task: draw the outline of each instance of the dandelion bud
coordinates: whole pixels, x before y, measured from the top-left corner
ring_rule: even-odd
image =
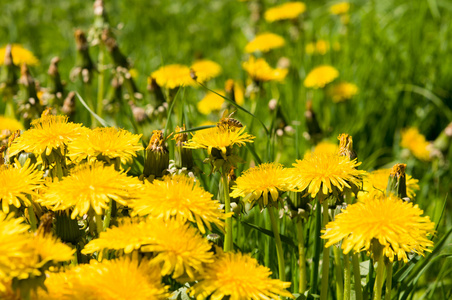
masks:
[[[58,64],[60,60],[59,57],[54,57],[51,61],[51,63],[48,70],[48,74],[50,78],[49,86],[48,86],[50,95],[51,94],[53,94],[53,101],[49,104],[53,106],[58,106],[58,107],[62,105],[62,96],[64,93],[64,88],[58,68]]]
[[[67,211],[55,212],[55,233],[62,241],[66,243],[70,243],[74,245],[77,244],[82,234],[79,228],[77,218],[72,219]]]
[[[18,77],[17,72],[18,74],[18,67],[14,64],[12,54],[12,48],[11,44],[8,44],[5,49],[4,65],[1,73],[0,80],[0,88],[5,95],[11,97],[17,92],[18,88],[17,83]]]
[[[389,177],[386,193],[388,196],[392,194],[395,195],[400,198],[409,202],[411,199],[407,196],[406,179],[405,168],[406,170],[406,164],[395,164],[393,167]]]
[[[356,153],[353,149],[353,141],[351,136],[347,134],[343,133],[338,136],[338,140],[340,141],[339,150],[339,155],[348,157],[351,161],[352,160],[358,157]]]
[[[183,127],[176,127],[176,132],[174,139],[175,141],[176,139],[176,146],[174,156],[175,154],[175,166],[180,169],[183,168],[187,168],[187,170],[192,170],[194,165],[193,159],[192,150],[188,148],[184,148],[185,143],[188,141],[188,137],[187,133],[176,133],[182,131],[185,131],[185,125],[181,126]]]
[[[42,106],[37,95],[36,84],[33,78],[30,73],[28,68],[26,64],[22,64],[21,69],[21,76],[19,80],[20,89],[19,98],[19,113],[23,115],[28,119],[32,119],[39,118],[43,110]]]
[[[144,177],[151,181],[155,178],[162,177],[166,173],[169,166],[169,152],[165,144],[165,140],[163,136],[163,132],[160,130],[154,130],[148,146],[146,149],[146,158],[143,173]]]
[[[75,92],[71,91],[66,98],[63,103],[63,105],[61,109],[64,114],[70,116],[70,118],[74,114],[76,109],[75,102]]]
[[[84,83],[89,83],[91,79],[93,70],[95,70],[94,64],[90,57],[89,52],[89,45],[86,37],[83,31],[78,28],[75,32],[76,45],[77,49],[77,55],[76,62],[75,66],[71,72],[70,76],[73,81],[76,77],[80,77]]]

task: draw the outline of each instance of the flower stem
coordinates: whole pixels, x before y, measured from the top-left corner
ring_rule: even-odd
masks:
[[[98,78],[97,104],[96,113],[98,116],[102,118],[103,108],[104,85],[104,53],[102,45],[99,49],[98,60],[98,69],[99,73]]]
[[[303,226],[303,221],[301,217],[298,217],[296,222],[297,232],[298,243],[299,259],[299,292],[300,294],[304,294],[307,288],[306,267],[306,252],[304,239]]]
[[[385,299],[390,300],[391,298],[392,282],[393,264],[392,262],[388,262],[386,265],[386,287]]]
[[[34,212],[33,204],[32,204],[28,207],[28,211],[29,217],[31,230],[34,232],[37,230],[37,221],[36,216]]]
[[[376,274],[376,276],[374,288],[374,295],[373,300],[381,300],[383,281],[384,283],[384,273],[385,269],[384,258],[382,251],[381,250],[378,256],[379,257],[378,262]],[[374,255],[375,257],[375,252]]]
[[[350,257],[347,253],[345,256],[344,254],[344,295],[343,299],[346,300],[350,300],[351,284],[351,276],[350,261]]]
[[[363,296],[361,282],[361,277],[360,270],[358,253],[354,253],[352,256],[353,271],[354,277],[354,285],[356,300],[363,300]]]
[[[323,247],[323,255],[322,270],[321,287],[320,300],[326,300],[328,296],[328,286],[329,264],[329,248]],[[328,207],[328,201],[325,199],[322,204],[323,209],[322,224],[322,228],[325,228],[329,220]]]
[[[95,218],[96,216],[96,223],[97,235],[99,238],[100,233],[103,231],[103,226],[102,215],[96,213]]]
[[[109,228],[110,223],[111,219],[112,208],[114,200],[110,199],[109,206],[109,208],[107,209],[105,217],[103,221],[103,231],[104,231],[108,228]]]
[[[277,252],[278,263],[279,277],[280,281],[285,281],[285,268],[284,255],[281,241],[278,228],[278,223],[276,218],[272,207],[268,207],[268,210],[270,218],[272,228],[274,235]]]
[[[336,284],[336,296],[338,300],[342,300],[344,295],[344,288],[343,273],[343,269],[341,261],[341,249],[338,247],[334,246],[333,248],[334,260],[335,276],[336,276],[335,280]]]
[[[225,230],[226,230],[225,236],[224,251],[227,252],[233,250],[233,242],[232,221],[232,217],[228,215],[231,211],[230,199],[229,192],[229,184],[227,174],[226,172],[222,172],[222,180],[224,191],[223,196],[224,194],[225,208],[225,214],[227,214],[226,221],[225,219],[226,226]]]
[[[320,236],[321,224],[321,208],[320,201],[321,203],[320,197],[317,202],[316,209],[315,220],[314,245],[313,266],[311,272],[310,280],[311,286],[311,294],[317,294],[319,264],[321,247],[321,240]]]

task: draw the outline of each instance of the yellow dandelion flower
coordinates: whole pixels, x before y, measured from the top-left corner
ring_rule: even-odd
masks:
[[[32,128],[24,132],[17,138],[14,141],[9,149],[9,155],[13,156],[22,151],[34,153],[38,155],[44,154],[49,155],[54,150],[63,149],[69,143],[87,132],[87,129],[80,124],[76,124],[68,121],[68,116],[62,116],[44,115],[39,119],[35,120],[31,123]]]
[[[131,77],[134,79],[138,78],[139,73],[137,69],[133,68],[131,69],[128,70],[128,71]]]
[[[402,130],[401,137],[401,146],[410,150],[411,153],[417,158],[424,161],[431,161],[431,156],[430,143],[426,141],[425,137],[419,132],[417,128],[409,128]]]
[[[44,174],[40,171],[35,169],[28,159],[22,168],[18,162],[12,165],[0,165],[0,199],[2,203],[2,209],[5,213],[9,212],[10,204],[18,208],[23,205],[27,207],[33,204],[31,202],[26,195],[37,195],[36,189],[40,187],[43,182],[42,175]]]
[[[173,65],[168,65],[161,67],[156,71],[151,74],[151,77],[155,79],[158,85],[162,87],[172,89],[183,86],[193,86],[197,83],[190,77],[190,68],[186,66],[177,64],[171,64]]]
[[[341,247],[346,255],[352,250],[356,252],[370,249],[373,242],[376,241],[384,247],[383,254],[388,257],[391,262],[396,258],[408,262],[407,253],[416,253],[422,255],[424,251],[431,251],[427,248],[433,247],[433,243],[427,238],[434,232],[434,224],[428,216],[422,217],[423,211],[416,205],[404,201],[395,197],[386,197],[381,195],[374,198],[370,197],[364,201],[350,205],[340,214],[336,216],[334,221],[327,224],[326,229],[322,238],[329,240],[324,247],[328,247],[342,241]]]
[[[141,251],[146,252],[152,252],[157,254],[151,261],[152,264],[158,264],[162,266],[161,275],[163,276],[172,274],[173,279],[180,277],[185,274],[192,280],[196,278],[195,273],[201,272],[204,264],[211,263],[214,261],[211,246],[207,240],[201,236],[197,230],[189,225],[180,222],[174,219],[164,222],[162,219],[152,232],[155,237],[155,243],[141,247]]]
[[[222,70],[221,66],[217,63],[210,60],[198,60],[191,65],[191,68],[194,72],[197,77],[197,80],[202,83],[216,77],[221,74]]]
[[[168,220],[171,218],[175,218],[183,222],[187,221],[196,223],[201,232],[205,234],[205,226],[210,230],[212,229],[211,224],[217,225],[220,229],[224,227],[224,220],[225,216],[218,201],[212,199],[213,195],[206,191],[195,182],[193,178],[183,175],[176,175],[172,176],[166,176],[161,180],[155,180],[151,183],[145,183],[145,189],[139,194],[138,198],[130,203],[130,207],[132,207],[134,215],[144,216],[148,215]]]
[[[208,92],[204,98],[199,102],[198,101],[197,107],[200,113],[205,114],[203,115],[208,115],[214,111],[220,111],[225,100],[221,97],[214,93],[210,92]],[[215,90],[215,92],[223,96],[225,96],[225,92],[221,90]]]
[[[250,53],[258,51],[263,52],[267,52],[273,49],[280,48],[284,46],[285,42],[284,38],[276,34],[270,33],[263,33],[258,35],[251,41],[246,45],[245,50],[246,53]]]
[[[326,153],[337,154],[339,150],[337,143],[333,143],[326,141],[322,141],[316,145],[313,152],[316,154],[322,153]],[[308,149],[305,154],[304,157],[306,157],[312,154],[312,152]]]
[[[267,206],[269,201],[277,202],[279,197],[279,193],[292,189],[291,180],[291,174],[282,165],[275,163],[264,163],[256,167],[246,170],[236,181],[236,185],[232,187],[231,197],[242,197],[253,204],[257,201],[262,198],[263,202],[261,206]]]
[[[330,48],[330,44],[328,41],[324,40],[319,40],[316,42],[311,42],[306,45],[305,49],[306,53],[311,55],[314,54],[324,55],[328,52]]]
[[[359,197],[361,200],[363,195],[365,197],[366,192],[370,194],[375,193],[380,193],[385,194],[388,182],[389,176],[393,169],[380,169],[369,173],[363,180],[363,193],[360,193]],[[413,178],[411,175],[406,174],[406,184],[407,194],[410,199],[414,199],[416,195],[415,191],[419,190],[418,180]]]
[[[298,17],[301,14],[306,11],[306,5],[302,2],[290,2],[277,6],[271,8],[266,11],[264,17],[267,22],[272,22],[281,20],[294,19]]]
[[[328,90],[328,95],[332,98],[333,102],[337,103],[346,101],[346,100],[350,99],[358,93],[358,88],[355,84],[346,82],[341,82],[331,86]]]
[[[104,166],[102,163],[96,162],[95,163],[82,165],[74,169],[69,176],[60,181],[49,184],[42,198],[37,200],[43,205],[50,207],[54,210],[63,210],[74,207],[71,217],[82,216],[92,207],[97,214],[102,214],[102,209],[107,209],[109,202],[113,200],[123,205],[128,205],[132,197],[142,188],[142,184],[137,178],[129,177],[123,172],[118,172],[114,170],[114,166]]]
[[[133,134],[126,130],[109,127],[107,128],[96,128],[79,137],[69,144],[68,148],[70,157],[75,157],[75,160],[79,161],[87,158],[89,162],[100,158],[113,160],[120,157],[122,163],[129,163],[132,161],[132,157],[136,157],[136,152],[144,149],[140,143],[141,134]]]
[[[315,68],[309,72],[304,81],[304,86],[308,88],[312,88],[316,89],[325,87],[325,85],[331,82],[339,76],[339,73],[334,67],[326,65],[322,65]]]
[[[215,262],[205,266],[204,271],[201,276],[201,280],[190,289],[190,295],[196,297],[197,300],[206,299],[210,296],[210,299],[248,300],[249,299],[257,300],[262,299],[277,299],[281,296],[295,298],[285,289],[290,286],[290,282],[283,282],[277,279],[271,279],[271,270],[264,266],[259,265],[256,259],[252,258],[249,254],[234,253],[230,252],[224,253],[219,249],[217,250],[221,252],[217,255]]]
[[[39,65],[39,61],[34,55],[32,52],[22,47],[21,45],[17,44],[12,44],[11,47],[11,52],[13,59],[13,63],[16,65],[21,65],[25,63],[26,64],[30,66],[34,66]],[[1,48],[0,49],[0,65],[4,65],[4,61],[6,50],[6,46]]]
[[[168,292],[168,288],[161,283],[160,269],[156,265],[151,265],[147,259],[138,260],[124,257],[114,260],[106,260],[99,262],[92,260],[90,264],[79,265],[63,272],[54,273],[48,272],[45,284],[48,291],[38,290],[38,297],[35,299],[64,300],[82,299],[87,300],[132,299],[165,299],[169,296]]]
[[[262,58],[256,59],[251,55],[248,61],[242,63],[243,68],[253,80],[258,81],[283,81],[288,73],[288,69],[274,69]]]
[[[331,6],[330,9],[331,14],[336,15],[341,15],[345,14],[349,11],[350,7],[350,3],[346,2],[341,2]]]
[[[225,83],[225,89],[228,93],[232,93],[233,92],[234,101],[239,105],[243,105],[244,103],[244,95],[245,91],[243,85],[237,81],[236,81],[232,79],[228,79]]]
[[[355,168],[361,164],[355,160],[349,160],[349,158],[345,156],[340,156],[336,154],[324,153],[315,153],[306,157],[302,160],[297,160],[294,165],[293,174],[294,183],[299,191],[303,191],[306,190],[313,198],[320,192],[325,196],[333,193],[337,193],[337,190],[341,191],[345,188],[351,188],[351,184],[357,186],[359,185],[363,177],[366,172],[358,170]]]
[[[220,150],[223,155],[226,155],[227,148],[231,147],[235,145],[242,146],[247,142],[252,142],[255,137],[245,132],[245,126],[237,130],[225,130],[221,128],[217,127],[207,129],[198,131],[192,136],[192,139],[187,142],[184,147],[192,149],[207,149],[209,156],[214,148]]]
[[[24,130],[23,126],[20,122],[15,119],[9,118],[2,116],[0,116],[0,140],[2,140],[9,137],[10,136],[12,132],[19,130]]]

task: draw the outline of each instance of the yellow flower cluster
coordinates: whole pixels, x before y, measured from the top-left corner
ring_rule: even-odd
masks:
[[[243,62],[242,66],[243,68],[253,80],[258,81],[283,81],[288,73],[288,69],[282,69],[278,68],[274,69],[262,58],[256,59],[254,56],[250,56],[249,61]]]
[[[403,130],[401,134],[402,135],[401,140],[401,146],[410,150],[411,153],[417,158],[424,161],[428,161],[431,160],[431,152],[430,143],[426,141],[425,137],[420,133],[417,128],[408,128]]]

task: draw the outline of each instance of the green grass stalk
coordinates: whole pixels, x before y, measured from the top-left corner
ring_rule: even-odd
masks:
[[[286,280],[285,271],[285,267],[284,254],[280,237],[278,227],[278,223],[276,218],[272,207],[267,207],[269,214],[272,228],[274,235],[275,242],[277,251],[278,265],[279,274],[279,278],[282,282]]]
[[[363,300],[363,295],[361,283],[361,277],[360,270],[358,253],[353,253],[352,256],[353,273],[354,277],[354,284],[355,294],[356,300]]]
[[[233,250],[233,244],[232,217],[228,215],[225,221],[226,225],[225,231],[226,231],[225,235],[224,250],[226,252]],[[224,194],[223,192],[225,204],[225,214],[229,214],[231,211],[230,201],[229,190],[229,185],[228,178],[226,172],[222,172],[221,176],[223,188],[224,188]]]
[[[320,299],[322,300],[326,300],[328,296],[328,286],[329,264],[329,248],[323,247],[323,256],[322,269],[321,288]],[[322,222],[322,228],[325,228],[329,220],[328,207],[328,201],[325,199],[322,204],[323,211]]]
[[[319,264],[321,247],[321,240],[320,236],[321,224],[321,207],[320,203],[321,201],[320,196],[316,206],[315,220],[314,239],[314,245],[313,252],[314,250],[313,259],[313,265],[311,271],[310,281],[311,287],[311,293],[315,294],[317,293],[318,283]]]
[[[301,217],[298,217],[296,223],[297,232],[298,244],[299,268],[299,292],[300,294],[304,294],[307,288],[306,262],[306,251],[304,238],[303,225],[303,221]]]
[[[392,282],[393,264],[392,262],[388,262],[386,265],[386,287],[385,298],[386,300],[390,300],[391,298]]]
[[[335,280],[336,286],[336,296],[338,300],[342,300],[344,295],[344,290],[343,269],[341,262],[341,249],[338,247],[333,247],[334,260],[335,276],[336,276]]]
[[[344,254],[344,290],[343,299],[346,300],[350,300],[351,284],[351,274],[350,261],[350,257],[347,253],[345,256]]]

